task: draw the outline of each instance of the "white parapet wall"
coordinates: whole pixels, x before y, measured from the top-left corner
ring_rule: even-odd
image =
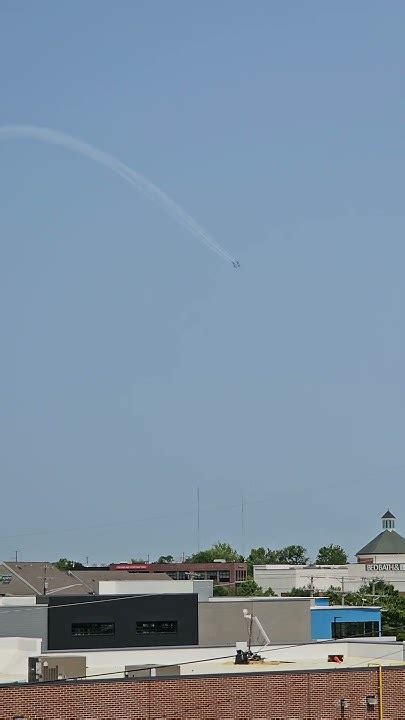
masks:
[[[311,586],[315,592],[325,592],[331,585],[346,592],[357,592],[362,585],[372,581],[381,580],[393,584],[397,590],[404,592],[405,572],[400,563],[380,563],[376,564],[351,563],[344,565],[319,565],[315,566],[301,565],[254,565],[254,579],[259,586],[266,590],[271,587],[277,595],[289,592],[294,588]],[[399,569],[391,569],[395,567]]]
[[[41,639],[37,638],[7,637],[2,637],[0,640],[0,683],[21,682],[26,682],[28,679],[28,657],[38,657],[41,653]]]
[[[36,605],[36,596],[12,596],[8,597],[0,597],[0,606],[6,607],[23,606],[32,606]]]
[[[136,580],[125,580],[99,581],[99,595],[145,595],[151,595],[172,593],[175,594],[189,594],[193,593],[193,580],[177,580],[169,583],[167,580],[152,580],[148,581]]]
[[[166,580],[151,580],[147,581],[137,580],[109,580],[107,581],[99,581],[98,586],[99,595],[145,595],[170,594],[198,594],[200,601],[209,599],[213,594],[213,580],[174,580],[170,582]]]

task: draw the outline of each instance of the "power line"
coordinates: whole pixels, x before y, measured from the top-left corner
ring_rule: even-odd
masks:
[[[29,537],[47,535],[68,532],[77,532],[90,530],[120,527],[137,524],[144,522],[150,522],[173,519],[174,516],[182,517],[196,514],[194,509],[186,512],[180,511],[161,515],[137,518],[118,523],[107,523],[66,528],[50,529],[50,528],[0,536],[1,540],[13,539],[20,537]],[[240,503],[220,506],[216,505],[200,508],[200,513],[222,512],[228,510],[240,510]],[[264,498],[250,501],[245,501],[244,505],[251,505],[262,504],[266,502],[272,502],[272,498]]]
[[[174,667],[182,667],[195,664],[200,664],[222,660],[227,660],[235,658],[235,650],[232,654],[221,656],[213,656],[209,658],[205,658],[178,662],[161,665],[155,664],[156,665],[145,666],[131,670],[132,673],[141,672],[157,668],[162,669],[166,669]],[[299,647],[307,647],[315,645],[319,646],[326,644],[337,645],[361,638],[364,640],[365,635],[359,635],[348,638],[313,641],[301,643],[297,643],[261,650],[262,654],[276,652],[287,649],[291,649]],[[106,673],[96,673],[92,675],[78,676],[66,679],[68,682],[74,680],[85,680],[93,678],[107,677],[113,675],[122,674],[128,671],[124,670],[117,670]],[[352,665],[346,666],[347,670],[356,667],[364,662],[369,662],[393,655],[395,651],[382,655],[366,659]],[[61,682],[60,680],[45,681],[46,684],[53,684]],[[27,685],[25,681],[24,683],[14,683],[14,685],[21,684]],[[382,640],[375,642],[376,646]],[[137,649],[145,649],[143,648],[134,648]],[[391,641],[390,644],[395,644]]]
[[[103,598],[99,600],[92,600],[80,602],[76,602],[57,605],[50,605],[47,603],[37,603],[31,606],[28,605],[23,607],[15,606],[17,607],[0,606],[0,612],[6,613],[7,612],[23,612],[27,607],[32,608],[40,608],[47,607],[49,610],[68,607],[80,606],[98,603],[117,602],[137,598],[147,598],[160,596],[155,593],[147,594],[137,594],[135,593],[131,595],[107,598]],[[178,594],[173,592],[171,593],[162,593],[164,596],[165,594],[172,595]]]

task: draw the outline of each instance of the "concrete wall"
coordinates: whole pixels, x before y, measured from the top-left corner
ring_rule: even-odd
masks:
[[[368,558],[372,559],[372,563],[397,563],[402,564],[400,563],[405,563],[405,554],[385,554],[387,555],[379,554],[371,554],[364,555],[359,555],[358,557],[359,559],[364,558],[368,559]],[[405,574],[402,570],[402,576],[404,576]]]
[[[137,580],[119,580],[115,581],[100,581],[98,584],[98,590],[100,595],[145,595],[166,594],[169,592],[168,587],[168,581],[158,580],[151,580],[147,581]],[[200,600],[206,600],[213,595],[213,581],[207,580],[173,580],[170,584],[170,593],[175,594],[190,594],[194,593],[198,594]]]
[[[199,602],[206,601],[213,597],[213,580],[193,580],[193,592],[197,594]],[[177,580],[173,582],[178,582]]]
[[[0,683],[18,682],[16,681],[25,682],[28,678],[28,658],[38,656],[41,651],[41,639],[14,637],[8,637],[6,638],[0,638]]]
[[[36,605],[36,596],[7,596],[3,597],[0,597],[0,606],[8,607],[13,606],[31,606]]]
[[[236,642],[247,641],[249,633],[248,623],[243,616],[244,608],[257,617],[270,639],[271,643],[288,643],[305,642],[311,640],[311,623],[310,612],[311,600],[307,598],[265,598],[261,599],[247,598],[228,599],[224,598],[219,601],[212,601],[199,603],[199,643],[202,647],[223,645],[234,647]],[[253,643],[261,646],[264,642],[263,636],[254,625],[252,636]]]
[[[0,637],[4,638],[8,637],[41,638],[43,642],[42,648],[47,650],[47,619],[48,607],[44,604],[37,605],[22,607],[24,606],[8,607],[0,606]]]
[[[277,595],[291,591],[292,587],[306,587],[312,582],[314,589],[321,592],[326,590],[331,586],[341,588],[343,579],[345,592],[356,592],[362,584],[373,580],[380,579],[393,584],[396,589],[403,592],[405,588],[405,571],[371,571],[366,569],[366,565],[359,563],[351,563],[346,565],[318,566],[313,567],[305,566],[262,565],[254,566],[254,578],[258,585],[266,591],[270,586]],[[368,556],[374,564],[374,557],[377,557],[376,563],[392,562],[405,563],[401,554],[394,562],[391,556]]]

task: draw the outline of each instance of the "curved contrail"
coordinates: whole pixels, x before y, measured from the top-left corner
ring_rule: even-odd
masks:
[[[8,126],[0,126],[0,141],[22,138],[30,138],[45,143],[57,145],[85,156],[105,166],[128,182],[166,212],[181,225],[186,228],[207,247],[227,261],[232,263],[235,267],[239,267],[238,261],[234,258],[205,231],[186,211],[155,185],[140,174],[121,162],[113,156],[98,149],[67,134],[44,127],[20,125],[12,125]]]

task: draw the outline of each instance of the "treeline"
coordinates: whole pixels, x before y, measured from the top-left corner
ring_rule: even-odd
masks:
[[[301,545],[289,545],[280,549],[273,549],[261,547],[251,549],[250,553],[245,557],[229,544],[222,542],[217,542],[212,547],[183,558],[182,563],[206,563],[221,560],[228,562],[247,562],[249,575],[253,577],[253,566],[269,564],[305,565],[309,562],[307,550]],[[332,544],[320,547],[315,560],[315,564],[346,564],[348,560],[348,555],[344,549],[338,545]],[[83,563],[65,558],[61,558],[54,565],[62,571],[84,569]],[[176,562],[174,555],[160,555],[154,562],[162,564]],[[132,563],[146,563],[151,561],[142,558],[131,558]]]

